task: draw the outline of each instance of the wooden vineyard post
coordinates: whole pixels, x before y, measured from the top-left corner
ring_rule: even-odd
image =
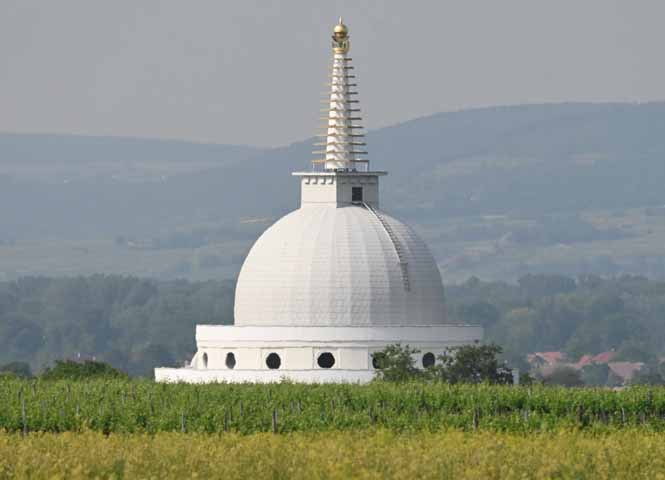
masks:
[[[26,436],[28,432],[27,421],[27,417],[25,401],[25,396],[22,390],[20,391],[21,401],[21,405],[22,427],[22,436]]]
[[[272,414],[272,433],[274,434],[278,433],[277,413],[277,409],[273,409]]]

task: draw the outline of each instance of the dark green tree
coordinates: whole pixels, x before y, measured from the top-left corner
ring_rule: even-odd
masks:
[[[617,356],[612,360],[619,361],[642,362],[646,364],[653,364],[657,363],[657,356],[653,353],[649,351],[649,346],[646,340],[641,342],[639,339],[631,339],[622,343],[617,352]]]
[[[495,324],[500,319],[501,313],[496,306],[486,301],[481,300],[470,304],[461,304],[457,311],[457,316],[462,323],[481,325],[486,327]]]
[[[28,378],[32,377],[32,372],[28,363],[24,362],[13,362],[0,366],[0,375],[5,374],[10,374],[17,377],[24,378]]]
[[[576,284],[574,279],[561,275],[548,275],[538,274],[539,275],[529,274],[519,278],[518,283],[526,296],[536,298],[538,297],[551,296],[562,293],[568,293],[575,290]]]
[[[70,360],[58,360],[53,367],[47,368],[41,376],[42,380],[82,380],[92,378],[124,378],[128,376],[125,373],[118,370],[105,363],[93,361],[78,362]]]
[[[543,378],[543,383],[546,385],[553,385],[569,387],[578,387],[584,385],[580,372],[573,368],[565,366],[557,368],[548,375]]]
[[[405,382],[417,379],[423,377],[423,371],[419,369],[415,366],[415,362],[414,355],[421,353],[416,349],[411,349],[408,345],[403,347],[399,344],[388,346],[379,352],[375,352],[372,356],[372,360],[375,367],[378,379],[393,382]]]
[[[607,364],[591,364],[583,367],[581,371],[581,379],[585,385],[594,386],[604,386],[607,384],[610,370]]]
[[[646,365],[636,373],[630,381],[630,385],[656,385],[660,386],[665,385],[665,378],[662,373],[658,365],[653,364],[651,365]]]
[[[498,357],[502,352],[502,348],[494,343],[485,345],[468,345],[451,348],[448,354],[439,356],[439,363],[430,369],[430,374],[433,378],[450,383],[480,383],[487,382],[491,383],[510,384],[513,380],[511,371],[506,366],[499,363]]]
[[[154,367],[173,367],[177,366],[173,355],[167,347],[163,345],[154,344],[150,344],[138,351],[133,357],[131,362],[130,371],[132,375],[150,378],[154,378]]]

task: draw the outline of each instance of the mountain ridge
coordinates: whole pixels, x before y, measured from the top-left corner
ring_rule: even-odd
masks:
[[[661,226],[652,214],[665,203],[665,102],[633,103],[570,103],[491,107],[434,114],[366,133],[372,168],[390,171],[382,180],[381,207],[424,231],[441,265],[457,265],[459,276],[479,272],[465,266],[509,257],[499,253],[522,248],[531,252],[529,261],[516,255],[506,262],[519,262],[525,266],[537,256],[554,255],[563,263],[565,255],[548,251],[559,241],[576,243],[586,254],[612,256],[613,248],[626,252],[650,245],[641,255],[651,258],[657,253],[656,244]],[[11,163],[15,171],[7,171],[11,149],[5,147],[8,136],[0,137],[0,240],[111,238],[117,237],[152,238],[197,228],[235,228],[244,218],[276,218],[298,207],[299,188],[290,172],[310,168],[313,138],[268,150],[249,147],[165,141],[127,153],[127,149],[151,140],[127,140],[122,147],[88,155],[96,161],[82,162],[91,139],[84,139],[74,162],[58,148],[57,138],[52,136],[39,147],[34,169],[27,160]],[[114,140],[93,136],[92,146],[96,148]],[[527,268],[504,264],[513,277]],[[501,225],[482,220],[493,216],[503,218]],[[79,140],[69,135],[64,146]]]

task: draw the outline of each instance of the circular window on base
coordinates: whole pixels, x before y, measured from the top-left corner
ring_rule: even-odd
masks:
[[[230,352],[226,355],[225,365],[226,363],[227,368],[232,369],[236,366],[236,359],[234,353]]]
[[[372,354],[372,365],[374,369],[382,369],[384,368],[385,358],[385,354],[382,352],[376,352]]]
[[[270,369],[279,369],[281,365],[281,359],[279,355],[278,354],[273,352],[269,354],[266,358],[266,366]]]
[[[423,355],[422,360],[422,364],[424,368],[428,368],[434,366],[435,362],[435,356],[432,352],[428,352]]]
[[[333,367],[335,363],[335,358],[333,354],[329,352],[324,352],[319,355],[317,359],[317,363],[320,368],[328,369]]]

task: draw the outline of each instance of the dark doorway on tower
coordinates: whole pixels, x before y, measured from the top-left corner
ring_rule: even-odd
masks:
[[[363,188],[361,187],[352,187],[352,203],[362,203],[363,201]]]

